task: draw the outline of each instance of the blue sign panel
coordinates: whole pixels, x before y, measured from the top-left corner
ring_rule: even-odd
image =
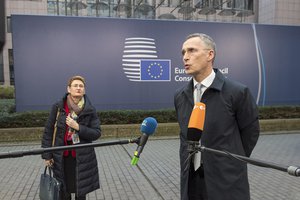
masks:
[[[187,35],[198,32],[210,35],[215,41],[217,45],[216,58],[214,64],[225,76],[243,83],[249,87],[256,101],[260,105],[300,104],[300,93],[291,87],[300,85],[300,81],[296,76],[300,71],[298,67],[297,49],[300,45],[299,37],[300,33],[300,27],[221,23],[214,23],[190,21],[147,20],[129,19],[47,16],[13,15],[12,19],[16,98],[16,111],[39,110],[46,110],[65,93],[68,78],[74,75],[83,75],[86,79],[86,92],[98,110],[137,109],[156,109],[173,108],[173,97],[175,90],[188,82],[191,78],[184,70],[181,52],[182,45]]]

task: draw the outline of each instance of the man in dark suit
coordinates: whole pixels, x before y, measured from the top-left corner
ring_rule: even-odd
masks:
[[[182,53],[185,70],[185,72],[193,77],[189,83],[176,91],[174,98],[174,103],[180,128],[180,145],[181,185],[181,200],[250,200],[249,186],[246,163],[224,156],[218,155],[211,153],[202,153],[201,157],[201,161],[192,159],[190,162],[186,162],[189,155],[187,140],[188,125],[190,116],[197,97],[195,87],[197,84],[201,84],[200,95],[201,100],[206,106],[206,112],[204,126],[201,138],[201,145],[210,148],[227,151],[236,154],[249,157],[259,137],[259,130],[258,111],[256,103],[248,88],[242,84],[225,78],[219,70],[213,68],[213,65],[216,53],[216,47],[215,43],[211,37],[205,34],[194,33],[188,36],[182,46]]]

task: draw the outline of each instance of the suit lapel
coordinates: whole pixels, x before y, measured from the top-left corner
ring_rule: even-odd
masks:
[[[183,91],[184,94],[188,100],[191,105],[194,105],[193,92],[193,79],[191,79],[189,83],[188,83]]]

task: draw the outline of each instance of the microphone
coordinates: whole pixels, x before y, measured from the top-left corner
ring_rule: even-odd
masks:
[[[157,126],[157,122],[155,118],[151,117],[148,117],[144,119],[141,125],[140,130],[142,133],[142,135],[139,140],[138,145],[138,146],[131,161],[131,165],[136,165],[138,162],[140,155],[141,154],[146,143],[148,139],[148,137],[154,133]]]
[[[196,102],[194,106],[193,110],[191,114],[188,126],[187,136],[187,140],[191,141],[195,141],[199,142],[199,141],[201,138],[202,133],[204,126],[205,118],[205,114],[206,106],[204,103],[200,102]]]

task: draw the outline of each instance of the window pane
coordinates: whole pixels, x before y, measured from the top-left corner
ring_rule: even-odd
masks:
[[[11,33],[11,18],[9,15],[7,18],[7,33]]]
[[[14,63],[13,54],[13,50],[11,49],[8,50],[9,61],[9,65],[10,79],[10,84],[13,85],[14,85]]]
[[[47,10],[49,15],[57,15],[57,4],[56,0],[48,0],[47,6]]]
[[[0,54],[0,84],[4,84],[4,70],[3,59],[3,55],[1,51]]]

